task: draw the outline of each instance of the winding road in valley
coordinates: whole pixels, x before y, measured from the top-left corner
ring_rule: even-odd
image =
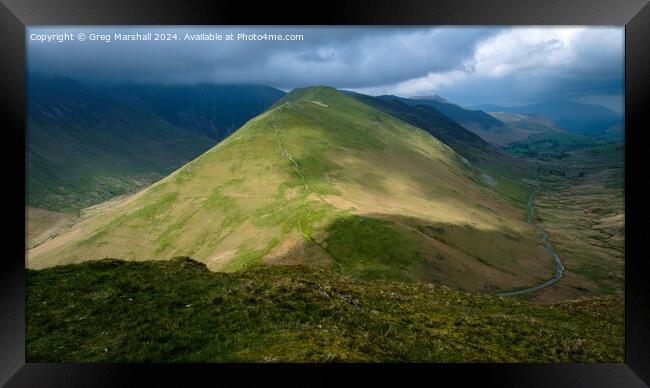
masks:
[[[514,296],[529,293],[543,288],[553,284],[560,280],[563,276],[565,268],[556,252],[554,251],[552,246],[549,241],[549,237],[547,233],[537,225],[533,223],[533,218],[535,214],[535,208],[533,205],[535,195],[539,193],[541,185],[538,175],[539,166],[537,166],[535,170],[535,179],[537,182],[535,189],[530,194],[528,200],[528,208],[529,212],[527,222],[534,227],[541,236],[546,249],[553,258],[555,263],[556,271],[553,277],[542,283],[532,287],[510,291],[497,293],[498,296]]]

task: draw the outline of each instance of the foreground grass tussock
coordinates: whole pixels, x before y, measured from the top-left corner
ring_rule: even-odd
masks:
[[[301,266],[259,266],[244,272],[231,274],[211,272],[202,264],[186,258],[178,258],[168,261],[128,262],[110,259],[27,272],[27,362],[251,362],[294,361],[374,362],[381,361],[412,362],[623,362],[623,300],[611,297],[546,305],[488,295],[462,293],[432,284],[360,280],[327,271]]]

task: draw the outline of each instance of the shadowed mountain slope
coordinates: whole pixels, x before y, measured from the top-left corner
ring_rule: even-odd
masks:
[[[220,141],[232,133],[250,119],[258,115],[286,94],[282,90],[260,85],[229,85],[200,84],[187,86],[141,85],[131,85],[123,87],[121,91],[127,95],[139,99],[148,105],[157,114],[176,126],[187,129],[216,141]]]
[[[415,106],[420,105],[428,105],[433,107],[439,111],[467,128],[473,128],[477,127],[483,129],[497,128],[504,125],[501,121],[481,110],[470,110],[449,102],[440,100],[440,98],[415,98],[406,98],[402,99],[405,103],[410,104]],[[381,97],[389,98],[394,96],[383,96]]]
[[[27,204],[34,207],[67,212],[73,212],[149,185],[202,153],[249,119],[260,113],[283,95],[282,91],[260,86],[230,86],[204,85],[192,87],[102,86],[91,86],[67,79],[50,79],[30,74],[28,81],[27,150]]]

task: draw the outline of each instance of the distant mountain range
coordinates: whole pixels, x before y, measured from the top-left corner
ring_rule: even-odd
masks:
[[[481,110],[471,110],[452,103],[440,96],[436,95],[429,97],[423,97],[401,98],[393,96],[380,96],[384,99],[398,99],[404,103],[412,106],[433,108],[453,120],[485,141],[497,146],[504,146],[513,142],[522,140],[533,134],[543,131],[560,130],[551,120],[540,116],[530,115],[509,115],[503,112],[500,116],[496,114],[489,114]]]
[[[566,130],[584,135],[614,140],[623,138],[623,115],[600,105],[585,104],[566,100],[550,100],[538,104],[510,107],[489,104],[477,105],[465,108],[453,103],[438,95],[403,98],[392,96],[380,96],[385,99],[399,99],[403,102],[410,105],[428,105],[445,115],[492,144],[503,146],[526,138],[531,135],[537,135],[542,132],[554,132]]]
[[[243,85],[239,86],[200,85],[191,87],[157,86],[91,86],[73,80],[57,78],[53,79],[30,75],[28,79],[27,150],[27,204],[33,207],[72,212],[148,185],[201,154],[251,118],[260,113],[284,95],[282,91],[264,86]]]
[[[472,109],[479,109],[489,112],[500,112],[520,114],[533,114],[540,115],[552,120],[560,127],[576,133],[593,136],[616,137],[623,137],[622,126],[624,115],[599,105],[587,104],[566,100],[550,100],[544,102],[528,105],[510,107],[486,104],[473,106]]]

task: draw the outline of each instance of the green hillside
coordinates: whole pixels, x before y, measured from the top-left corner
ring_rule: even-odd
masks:
[[[359,280],[304,266],[264,266],[248,271],[232,274],[210,272],[202,264],[185,258],[159,262],[131,262],[105,260],[27,272],[26,362],[515,362],[624,362],[624,319],[622,298],[607,297],[550,304],[537,304],[514,299],[463,293],[433,284]]]
[[[393,96],[385,96],[375,97],[347,92],[352,96],[362,102],[432,134],[435,138],[447,145],[466,160],[471,168],[480,173],[469,179],[480,180],[479,184],[489,183],[494,191],[502,195],[500,199],[517,206],[525,204],[531,187],[520,178],[531,176],[533,170],[532,163],[527,162],[506,153],[446,116],[432,106],[427,104],[414,105],[412,99],[406,99]],[[499,133],[506,133],[508,126],[500,126]]]
[[[430,134],[329,87],[312,87],[293,91],[260,116],[256,117],[215,147],[147,189],[81,220],[76,226],[28,252],[28,267],[37,268],[109,257],[133,260],[166,259],[177,255],[190,256],[206,264],[211,270],[236,271],[260,264],[308,264],[352,274],[361,278],[433,281],[468,290],[495,291],[539,283],[552,275],[553,264],[533,229],[526,222],[525,203],[530,186],[525,180],[486,174]]]

